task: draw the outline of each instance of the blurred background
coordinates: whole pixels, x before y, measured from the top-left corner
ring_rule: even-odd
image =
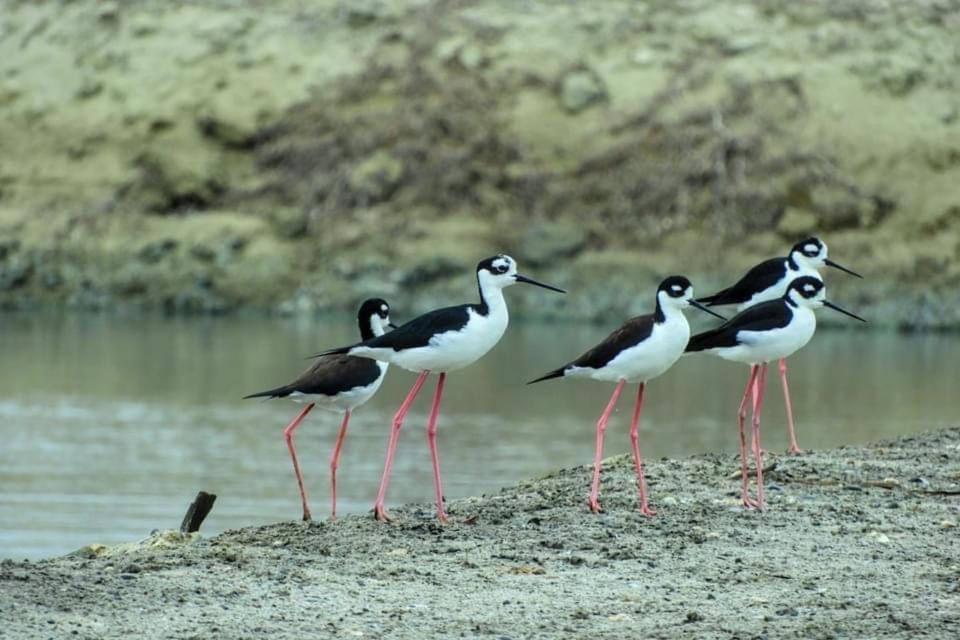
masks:
[[[238,397],[292,379],[309,353],[354,338],[354,307],[371,294],[389,299],[396,320],[474,297],[473,266],[486,255],[508,251],[530,275],[569,289],[567,297],[516,288],[507,292],[515,323],[491,356],[453,378],[440,436],[450,498],[477,493],[590,458],[593,424],[610,390],[599,384],[560,382],[525,388],[521,382],[567,361],[631,315],[650,310],[653,286],[669,273],[685,273],[705,295],[811,233],[825,238],[833,258],[867,277],[827,273],[829,297],[871,319],[868,332],[823,331],[795,360],[793,386],[801,446],[824,447],[952,424],[960,339],[942,331],[960,326],[960,6],[957,0],[518,2],[210,0],[192,2],[0,1],[0,309],[0,557],[49,556],[88,542],[126,540],[176,523],[198,488],[223,495],[208,522],[209,531],[297,516],[299,503],[280,430],[297,410],[290,403],[239,402]],[[736,447],[733,413],[747,369],[689,357],[651,387],[644,449],[653,458]],[[413,378],[398,370],[357,417],[345,454],[342,489],[347,512],[367,509],[376,489],[390,415]],[[390,501],[431,499],[421,401],[404,438]],[[315,413],[301,430],[301,452],[316,515],[325,514],[327,459],[338,417]],[[770,449],[782,446],[783,415],[777,390],[768,404]],[[624,423],[609,430],[610,454],[628,450]]]

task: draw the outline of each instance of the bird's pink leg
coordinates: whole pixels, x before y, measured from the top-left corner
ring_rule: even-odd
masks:
[[[737,413],[741,464],[742,486],[742,503],[745,508],[754,508],[758,506],[756,501],[749,497],[749,477],[747,463],[747,455],[745,432],[745,422],[747,414],[747,401],[753,389],[756,376],[759,369],[759,365],[751,365],[750,375]]]
[[[331,498],[332,502],[331,519],[336,519],[336,473],[339,465],[339,461],[343,444],[351,414],[351,410],[347,409],[344,414],[344,418],[339,429],[334,449],[331,455],[330,463],[331,481]]]
[[[765,509],[765,502],[763,478],[763,466],[760,436],[760,418],[763,400],[766,388],[766,380],[768,364],[764,363],[759,368],[754,387],[755,391],[753,401],[752,432],[753,452],[756,469],[757,497],[757,508],[761,510]]]
[[[617,385],[605,409],[598,420],[596,427],[596,440],[594,466],[589,504],[591,511],[597,513],[602,511],[598,500],[599,496],[600,472],[604,434],[607,423],[625,384],[625,380],[621,380]]]
[[[447,522],[447,515],[444,508],[444,501],[438,453],[436,443],[437,423],[446,373],[442,371],[438,377],[438,381],[432,406],[427,429],[428,440],[432,462],[435,488],[435,496],[439,521],[444,524]]]
[[[781,378],[785,401],[787,417],[789,443],[788,450],[788,454],[797,455],[804,453],[798,444],[795,432],[791,399],[787,379],[787,365],[785,357],[779,360],[779,370]]]
[[[413,402],[429,375],[429,370],[420,373],[411,390],[393,418],[391,431],[384,469],[374,507],[374,516],[377,520],[390,521],[384,505],[385,496],[389,483],[395,452],[398,442],[399,434],[404,418]]]
[[[647,489],[643,469],[642,459],[639,444],[639,425],[645,389],[645,383],[639,383],[635,406],[631,422],[630,435],[638,487],[640,496],[640,510],[643,515],[648,516],[656,515],[656,511],[650,508],[648,504]]]
[[[305,407],[283,431],[284,437],[291,456],[302,502],[302,518],[305,522],[311,520],[311,516],[309,508],[302,475],[300,469],[294,443],[294,433],[297,428],[314,407],[314,402],[305,406]]]

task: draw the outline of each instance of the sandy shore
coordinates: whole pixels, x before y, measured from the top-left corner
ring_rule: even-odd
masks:
[[[479,637],[680,637],[725,638],[957,637],[960,632],[960,427],[911,438],[774,459],[768,477],[769,512],[747,513],[737,506],[736,459],[730,453],[651,462],[649,475],[657,517],[648,520],[637,513],[629,459],[611,458],[603,478],[603,515],[586,511],[587,467],[574,468],[503,490],[500,494],[455,501],[448,506],[453,522],[445,527],[436,524],[429,504],[394,509],[395,522],[386,526],[362,515],[308,524],[293,522],[232,531],[210,539],[159,534],[146,541],[117,548],[87,548],[69,556],[39,562],[0,562],[0,617],[6,622],[0,636],[14,638],[126,638]]]

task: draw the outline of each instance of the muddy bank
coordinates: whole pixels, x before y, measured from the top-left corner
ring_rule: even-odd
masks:
[[[760,515],[737,507],[736,460],[730,453],[653,461],[648,472],[657,516],[649,520],[636,513],[630,461],[623,456],[608,461],[603,479],[604,514],[591,515],[584,504],[589,480],[587,467],[566,470],[483,497],[451,502],[451,525],[439,527],[428,504],[393,509],[395,523],[382,525],[365,516],[351,516],[335,522],[292,522],[229,532],[211,539],[159,535],[141,543],[115,548],[88,547],[70,556],[33,563],[0,562],[0,610],[10,637],[153,638],[316,637],[678,637],[727,638],[954,637],[960,630],[960,555],[956,542],[960,503],[960,428],[908,438],[778,459],[767,475],[770,510]]]
[[[955,35],[960,24],[960,1],[931,0],[906,4],[874,0],[795,2],[606,2],[468,3],[315,0],[271,3],[206,1],[197,3],[7,2],[0,26],[0,305],[19,307],[48,303],[90,308],[149,306],[175,311],[227,311],[243,307],[289,312],[347,308],[366,295],[414,296],[422,308],[464,292],[475,260],[496,251],[510,251],[539,274],[579,292],[567,300],[517,301],[536,314],[595,318],[637,310],[633,297],[668,272],[684,271],[709,290],[812,231],[824,234],[835,257],[870,275],[866,283],[832,277],[833,296],[891,326],[960,327],[960,112]]]

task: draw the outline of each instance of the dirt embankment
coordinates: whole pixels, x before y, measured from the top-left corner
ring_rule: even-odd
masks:
[[[428,504],[394,509],[394,523],[377,523],[368,516],[351,516],[335,522],[290,522],[183,541],[178,534],[159,534],[141,543],[113,548],[91,546],[67,557],[32,563],[0,562],[0,613],[9,637],[152,638],[452,637],[843,638],[950,638],[960,633],[960,554],[956,534],[960,511],[960,428],[897,440],[778,459],[767,474],[768,513],[744,512],[738,505],[737,461],[729,454],[652,462],[647,470],[657,517],[646,518],[637,513],[631,461],[623,456],[606,461],[601,498],[606,512],[595,516],[585,508],[590,472],[585,466],[524,483],[493,496],[456,500],[449,505],[451,525],[438,526]]]
[[[0,19],[0,300],[9,307],[49,301],[90,308],[148,304],[175,310],[218,311],[247,306],[290,311],[346,307],[367,293],[417,299],[418,308],[465,294],[473,262],[491,252],[509,250],[532,270],[578,292],[564,300],[535,298],[536,313],[594,317],[637,311],[649,285],[666,272],[686,272],[706,290],[724,283],[760,257],[781,254],[795,239],[816,231],[828,240],[834,257],[868,274],[866,282],[831,276],[832,295],[883,323],[924,327],[960,327],[960,80],[957,75],[960,1],[670,2],[516,3],[366,2],[86,2],[8,2]]]

